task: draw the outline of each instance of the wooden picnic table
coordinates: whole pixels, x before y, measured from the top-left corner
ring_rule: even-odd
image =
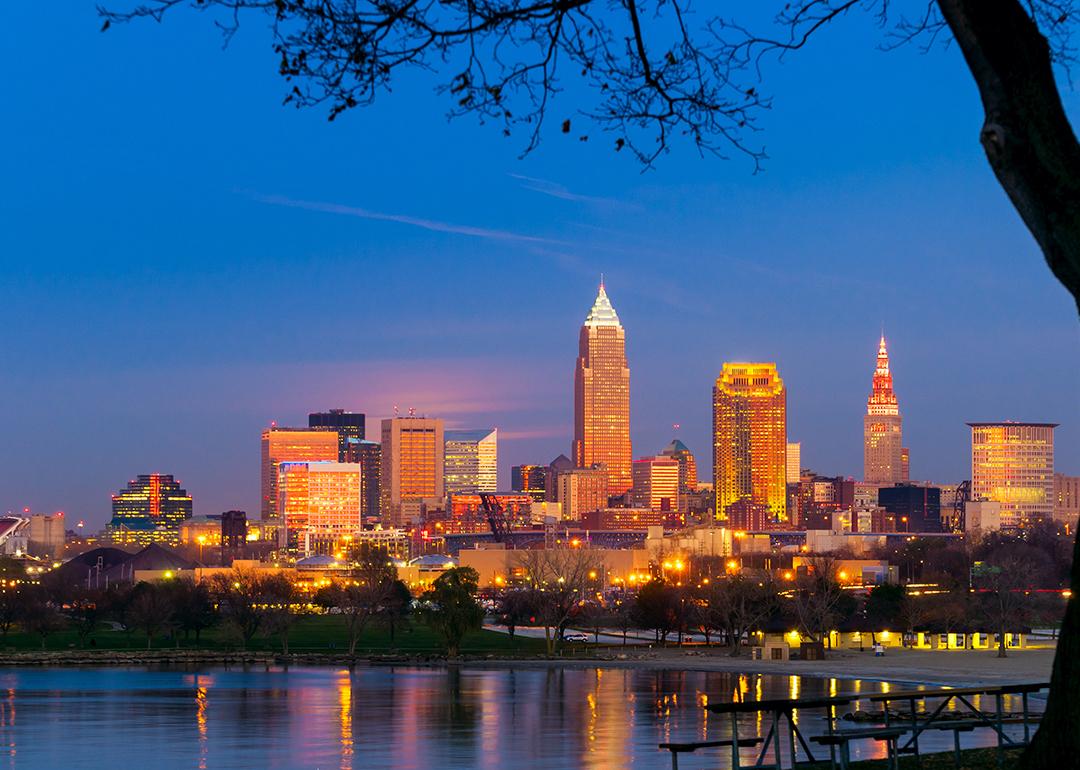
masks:
[[[784,698],[710,704],[705,708],[713,713],[730,715],[732,732],[732,767],[736,770],[740,767],[738,732],[738,714],[767,712],[771,714],[771,723],[768,733],[765,737],[754,767],[763,767],[765,755],[771,745],[773,749],[776,769],[781,767],[781,721],[786,719],[788,726],[788,743],[793,768],[796,760],[796,742],[801,745],[810,762],[816,761],[810,748],[794,719],[794,712],[803,709],[825,708],[828,734],[832,736],[836,707],[849,705],[861,696],[855,695],[829,696],[828,697],[796,699]],[[832,761],[834,748],[830,745],[830,758]]]
[[[1024,683],[1008,685],[946,688],[931,688],[903,690],[868,696],[870,702],[883,704],[885,726],[890,726],[889,702],[908,702],[910,713],[911,736],[905,744],[899,745],[897,750],[919,756],[918,739],[920,734],[928,729],[945,729],[950,723],[940,717],[951,702],[957,701],[967,709],[972,718],[966,722],[972,726],[982,726],[994,729],[997,736],[998,764],[1002,764],[1003,752],[1006,746],[1019,747],[1029,743],[1031,737],[1030,728],[1033,720],[1029,708],[1029,695],[1048,688],[1050,683]],[[1022,702],[1022,717],[1019,721],[1003,716],[1003,698],[1008,695],[1020,695]],[[989,714],[972,704],[973,696],[989,695],[995,698],[995,712]],[[1015,740],[1005,733],[1005,724],[1023,724],[1024,736],[1022,741]],[[933,711],[919,713],[915,704],[934,699],[942,699]]]

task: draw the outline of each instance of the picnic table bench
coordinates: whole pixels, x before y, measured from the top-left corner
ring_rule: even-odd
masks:
[[[699,749],[706,748],[739,746],[752,747],[759,745],[764,739],[758,736],[748,736],[736,738],[708,741],[676,743],[670,742],[659,744],[659,748],[671,751],[672,765],[672,770],[678,770],[678,757],[680,753],[692,753]]]
[[[839,730],[826,735],[812,737],[810,741],[838,749],[841,770],[847,770],[850,764],[850,741],[872,739],[886,743],[889,766],[891,770],[898,770],[898,759],[897,742],[909,729],[905,727],[884,727],[846,730]]]

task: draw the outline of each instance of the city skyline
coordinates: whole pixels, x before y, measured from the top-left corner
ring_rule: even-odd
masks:
[[[500,450],[497,491],[508,491],[510,487],[510,466],[526,463],[547,463],[558,454],[563,453],[559,451],[560,445],[565,443],[554,430],[548,435],[543,436],[552,447],[553,454],[547,456],[531,454],[525,456],[520,449],[514,453],[514,443],[523,443],[521,433],[515,430],[511,422],[509,430],[499,426],[493,427],[500,432],[500,446],[507,446],[503,443],[509,437],[509,451]],[[447,419],[440,414],[432,413],[414,406],[403,407],[395,402],[392,414],[387,418],[401,416],[398,412],[407,411],[411,414],[415,412],[419,416],[432,419],[438,419],[445,422],[447,433],[476,430],[468,417],[452,418]],[[690,432],[682,432],[683,425],[675,423],[669,431],[671,438],[654,447],[650,445],[636,450],[633,454],[634,460],[661,453],[661,448],[672,440],[684,441]],[[305,425],[318,409],[326,409],[326,414],[341,413],[343,408],[339,406],[330,407],[322,404],[305,404],[298,405],[299,412],[309,415],[308,419],[297,419],[293,421],[300,431],[312,430]],[[803,467],[811,468],[815,472],[852,478],[861,478],[858,469],[847,468],[839,469],[807,463],[804,455]],[[377,425],[382,418],[375,416],[370,412],[364,411],[362,403],[363,399],[359,399],[344,410],[344,414],[359,413],[360,419],[366,418],[368,425]],[[884,356],[886,371],[888,371],[888,356],[884,351],[885,340],[883,336],[877,346],[878,367],[873,378],[875,387],[869,400],[873,401],[873,394],[880,382],[882,357]],[[620,323],[607,297],[603,283],[601,283],[599,294],[590,313],[589,319],[597,312],[596,305],[600,304],[613,316],[615,325]],[[85,520],[91,528],[98,524],[98,519],[92,511],[77,510],[70,506],[62,509],[71,517]],[[955,483],[968,477],[963,475],[957,478],[943,478],[930,472],[912,477],[916,481],[932,481],[938,483]],[[200,499],[196,485],[188,483],[193,490],[195,511],[201,514],[217,512],[217,506],[204,504]],[[274,420],[262,428],[264,435],[264,445],[266,432],[271,430],[286,431],[295,426],[288,421]],[[1060,462],[1063,456],[1059,437],[1058,450],[1059,461],[1057,469],[1066,473],[1075,472],[1070,465],[1064,465]],[[173,473],[171,468],[158,468],[148,469],[140,467],[134,473]],[[261,509],[265,507],[265,503],[258,503],[249,507],[249,514],[258,517]],[[707,456],[711,446],[707,444],[701,448],[689,447],[691,452]],[[39,509],[29,505],[15,507],[9,506],[8,510],[16,511],[28,508],[37,513]],[[803,439],[800,443],[805,444],[809,442],[812,454],[814,442],[812,437],[797,436]],[[964,451],[968,453],[962,459],[970,470],[969,448],[965,447]],[[865,444],[865,433],[861,436],[852,435],[852,445],[856,444],[861,437]],[[631,398],[631,424],[633,424],[634,402]],[[567,438],[572,438],[572,426],[567,426]],[[244,479],[237,486],[247,486],[248,480]],[[221,510],[236,509],[238,505],[231,505]],[[701,481],[713,481],[711,477],[701,477]],[[710,423],[706,428],[712,434],[711,418]],[[588,330],[588,318],[582,330]],[[633,337],[632,330],[627,335],[628,339]],[[104,514],[104,519],[108,519],[108,510]],[[866,412],[863,406],[863,417],[865,421]],[[240,499],[237,495],[228,499]],[[966,427],[962,419],[959,424]],[[525,436],[525,440],[536,438]],[[788,438],[793,436],[789,429]],[[1013,418],[1005,418],[1006,423]],[[619,325],[620,332],[625,328]],[[866,455],[864,445],[862,454]],[[333,459],[328,455],[325,459]],[[867,403],[864,396],[863,404]],[[917,463],[916,468],[922,468]],[[722,365],[731,363],[726,361]],[[265,455],[263,462],[265,467]]]
[[[339,406],[364,411],[373,427],[398,405],[447,419],[447,429],[500,426],[500,487],[509,487],[508,467],[565,454],[572,434],[569,355],[600,271],[617,299],[634,374],[631,422],[635,456],[653,455],[677,435],[700,459],[709,457],[710,385],[725,360],[776,360],[789,386],[789,440],[803,443],[804,464],[826,474],[860,474],[862,421],[874,344],[884,321],[901,395],[913,477],[959,480],[970,473],[968,420],[1061,421],[1055,450],[1063,472],[1080,473],[1080,430],[1073,424],[1080,381],[1075,310],[992,177],[978,142],[978,96],[957,50],[879,52],[857,36],[841,36],[772,74],[778,101],[761,123],[770,158],[760,175],[740,161],[703,160],[690,151],[663,156],[649,174],[594,136],[587,144],[553,129],[536,152],[520,160],[521,143],[466,120],[444,124],[442,103],[426,86],[402,82],[388,98],[327,125],[322,114],[281,109],[282,85],[254,27],[224,51],[199,16],[102,36],[92,6],[49,21],[33,3],[15,8],[6,40],[16,63],[9,109],[24,118],[0,130],[19,151],[4,159],[8,187],[0,191],[8,337],[0,353],[4,480],[0,509],[62,510],[99,525],[108,518],[108,495],[133,474],[157,469],[182,478],[200,512],[258,508],[258,469],[250,438],[271,423],[301,426],[310,411]],[[100,449],[58,478],[49,468],[56,439],[74,426],[93,434]],[[47,26],[72,57],[96,63],[86,71],[31,55],[16,30]],[[825,71],[838,98],[823,122],[820,92],[806,86]],[[882,83],[926,83],[917,98]],[[421,296],[426,313],[404,313],[401,300]],[[220,130],[206,133],[199,117],[210,105]],[[1079,105],[1070,90],[1065,107],[1072,115]],[[72,93],[70,105],[44,95]]]

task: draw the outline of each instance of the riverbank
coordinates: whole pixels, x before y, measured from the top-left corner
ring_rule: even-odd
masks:
[[[872,653],[839,652],[822,661],[772,661],[730,657],[720,651],[666,649],[636,650],[615,653],[609,650],[572,657],[550,659],[535,655],[489,654],[467,655],[451,659],[432,654],[376,654],[352,656],[328,652],[297,652],[288,655],[267,651],[192,650],[188,649],[27,651],[0,653],[0,666],[172,666],[187,667],[226,666],[268,667],[277,666],[435,666],[458,665],[501,668],[628,668],[650,670],[716,671],[749,674],[768,674],[959,686],[977,686],[1049,680],[1054,652],[1050,647],[1012,651],[1007,659],[998,659],[993,651],[890,650],[884,657],[874,657]]]

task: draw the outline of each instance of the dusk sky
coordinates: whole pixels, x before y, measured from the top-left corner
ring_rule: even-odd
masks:
[[[678,432],[710,478],[711,386],[724,360],[775,360],[788,388],[789,440],[803,442],[803,465],[833,476],[862,471],[862,424],[880,330],[886,330],[914,478],[954,483],[970,476],[968,420],[1058,421],[1057,469],[1080,474],[1078,323],[1075,305],[1054,278],[994,179],[978,144],[981,106],[957,49],[880,51],[881,33],[867,17],[851,16],[782,64],[766,67],[765,90],[776,97],[757,138],[770,155],[762,174],[746,161],[705,158],[681,144],[646,172],[592,126],[563,136],[558,124],[582,105],[574,88],[554,103],[540,149],[520,160],[527,139],[468,118],[446,122],[447,101],[422,73],[403,78],[373,106],[327,122],[325,112],[287,108],[267,30],[252,16],[226,51],[208,16],[191,13],[101,33],[91,3],[59,13],[52,3],[19,3],[6,6],[0,37],[6,65],[0,164],[0,286],[6,333],[0,351],[0,510],[65,511],[97,528],[108,519],[110,494],[138,473],[173,472],[193,495],[196,515],[259,507],[259,432],[270,423],[305,424],[307,412],[338,406],[368,413],[370,438],[395,406],[446,419],[448,427],[500,428],[500,486],[509,488],[509,466],[570,452],[573,369],[578,333],[602,273],[628,336],[634,456],[656,453]],[[1066,106],[1076,120],[1080,101],[1066,82]]]

